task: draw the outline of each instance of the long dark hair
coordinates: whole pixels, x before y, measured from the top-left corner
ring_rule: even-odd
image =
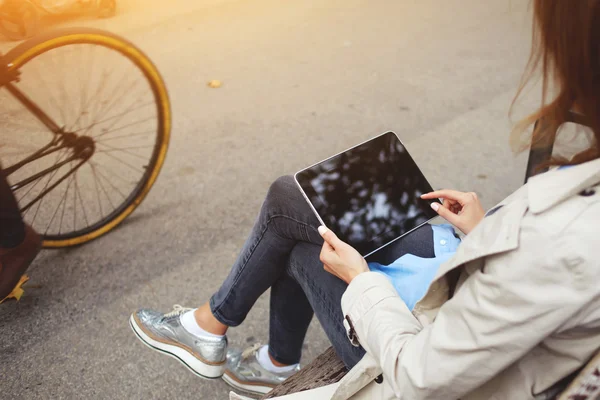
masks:
[[[534,14],[531,55],[524,75],[513,105],[529,81],[536,73],[541,72],[543,89],[542,102],[540,109],[517,124],[513,132],[513,145],[522,150],[526,142],[534,146],[546,143],[549,136],[554,134],[559,126],[566,122],[569,110],[573,110],[585,116],[592,130],[594,138],[589,148],[577,154],[570,160],[554,160],[554,164],[577,164],[592,160],[600,157],[599,145],[600,141],[600,0],[533,0]],[[534,130],[531,139],[524,134],[532,123],[541,119],[545,121]],[[552,92],[552,99],[547,99]]]

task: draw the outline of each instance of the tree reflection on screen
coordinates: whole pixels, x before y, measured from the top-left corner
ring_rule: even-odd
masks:
[[[326,225],[340,237],[365,255],[384,245],[427,221],[436,215],[430,207],[428,202],[420,199],[420,195],[432,189],[402,144],[393,133],[387,133],[300,173],[297,179]]]

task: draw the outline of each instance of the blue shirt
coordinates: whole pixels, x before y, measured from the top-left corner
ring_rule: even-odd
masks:
[[[453,226],[446,224],[441,225],[431,225],[433,230],[434,250],[435,258],[424,258],[418,257],[412,254],[406,254],[389,265],[382,265],[378,263],[372,262],[368,264],[371,271],[384,274],[391,281],[399,295],[411,311],[417,302],[423,298],[441,264],[450,259],[455,253],[460,243],[460,239],[455,236]]]

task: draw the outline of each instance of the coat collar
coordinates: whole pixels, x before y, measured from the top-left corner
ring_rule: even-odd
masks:
[[[565,200],[600,182],[600,158],[583,164],[559,170],[555,169],[546,173],[532,177],[527,184],[529,209],[534,214],[543,212]]]

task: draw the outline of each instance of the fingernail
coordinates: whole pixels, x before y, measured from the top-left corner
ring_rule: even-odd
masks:
[[[440,206],[439,203],[434,202],[432,203],[431,204],[431,208],[435,211],[437,212]]]
[[[329,229],[322,225],[318,227],[318,232],[322,235],[324,235],[328,230]]]

